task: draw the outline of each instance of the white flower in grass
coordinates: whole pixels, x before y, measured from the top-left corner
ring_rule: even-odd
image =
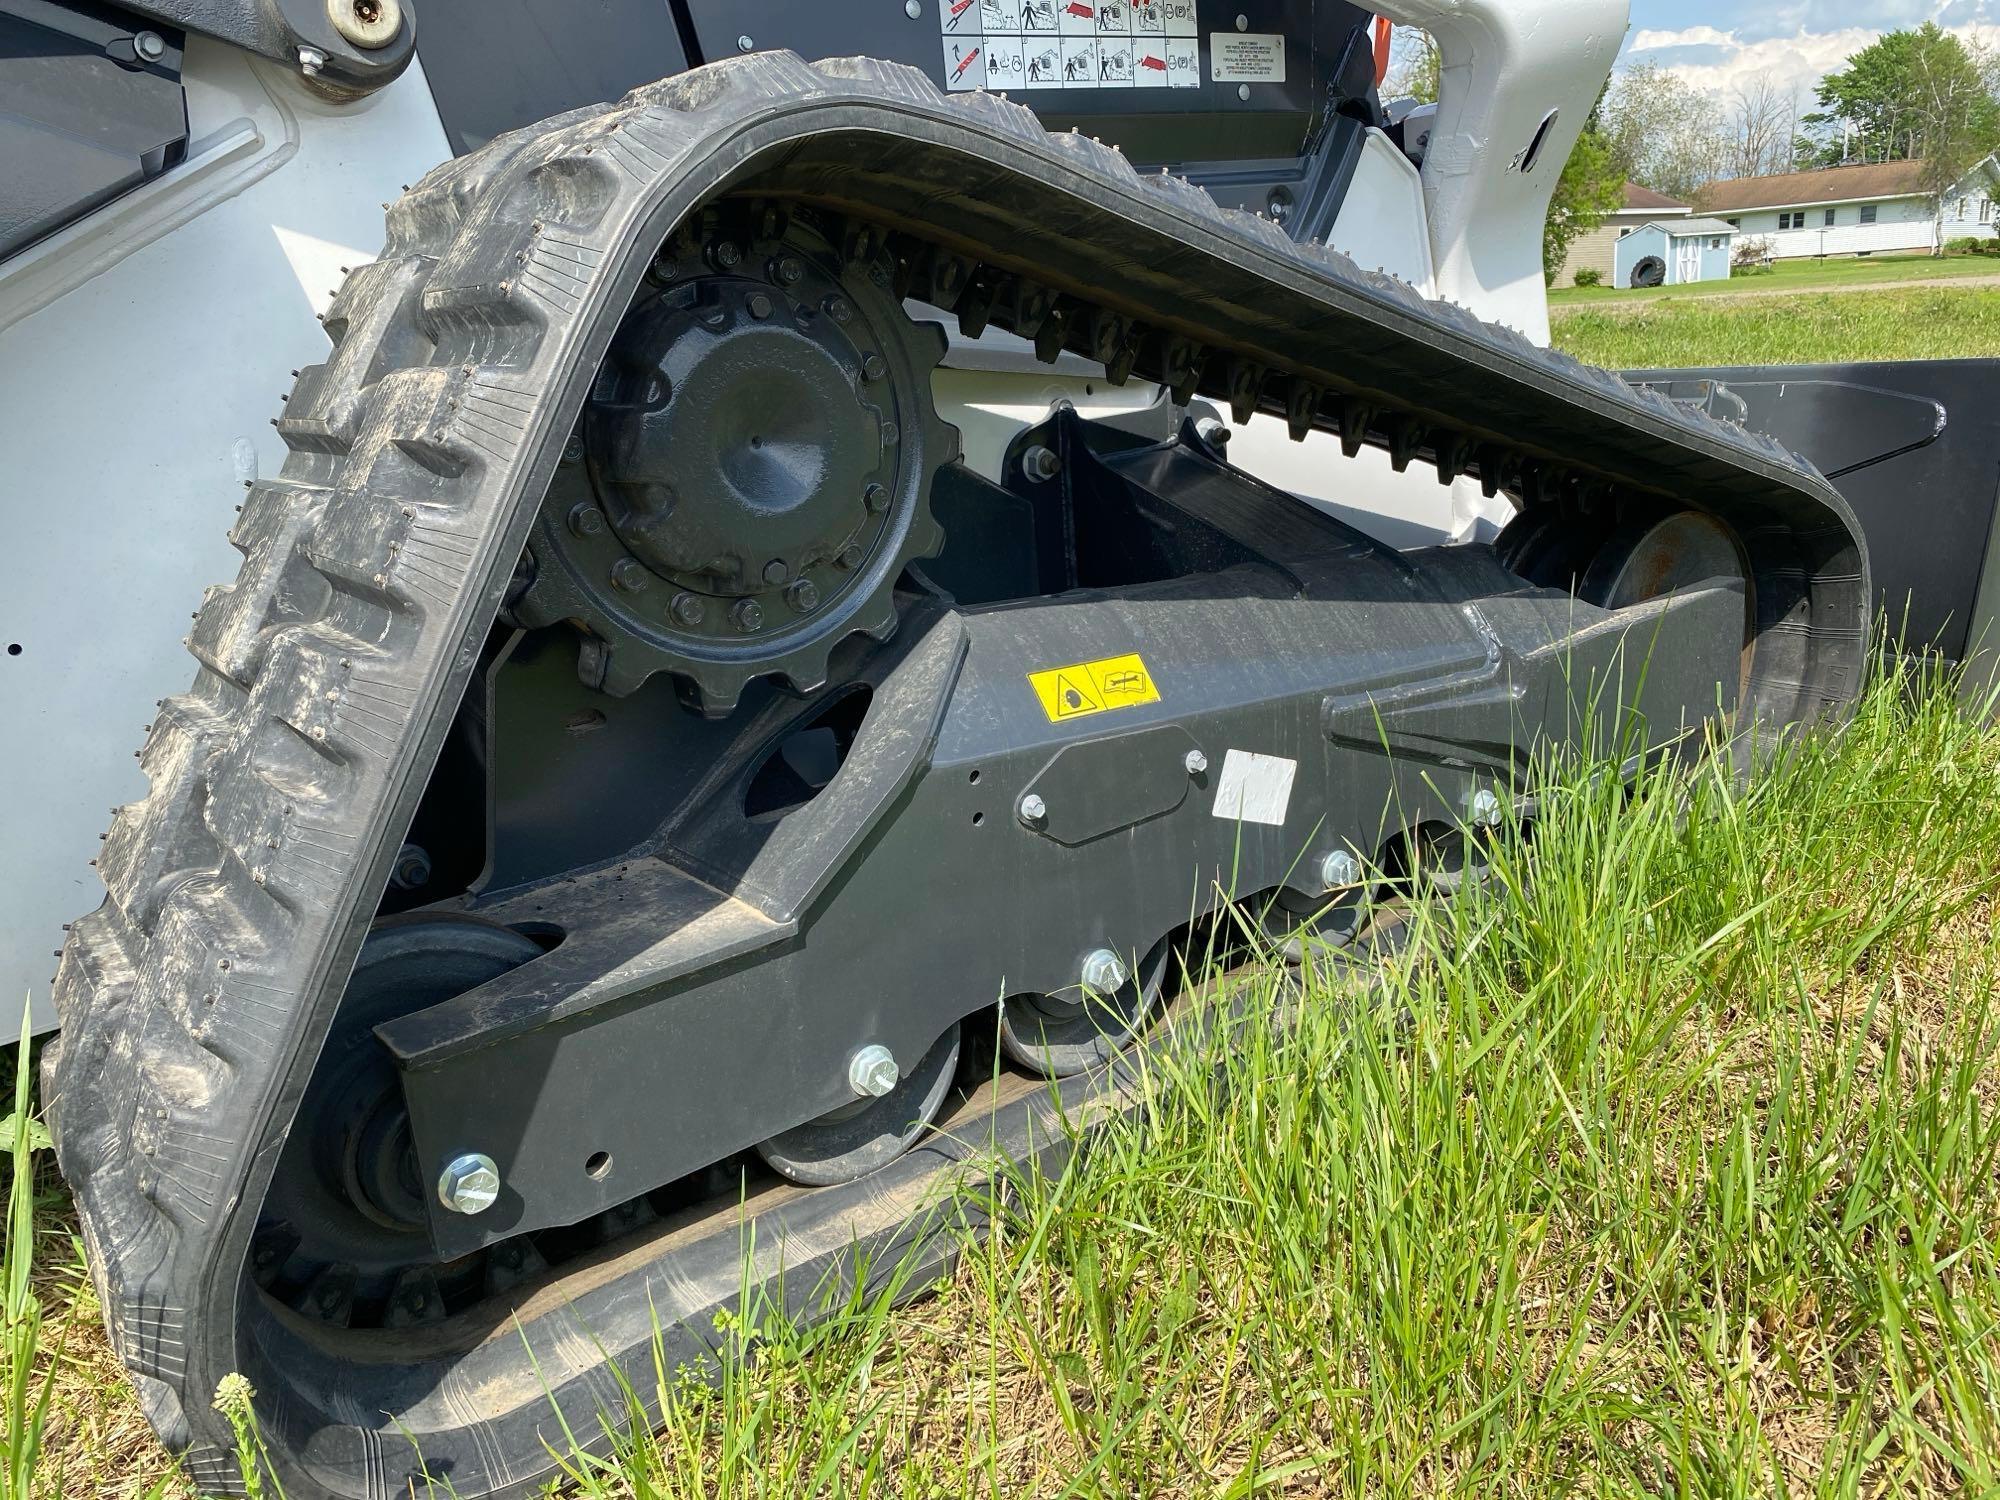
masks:
[[[218,1383],[212,1403],[214,1409],[226,1415],[246,1413],[256,1394],[248,1378],[239,1372],[230,1372],[222,1377]]]

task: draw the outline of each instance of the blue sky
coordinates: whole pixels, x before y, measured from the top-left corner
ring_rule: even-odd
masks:
[[[1807,99],[1818,78],[1886,30],[1933,21],[1991,44],[2000,42],[2000,0],[1773,0],[1751,6],[1732,0],[1631,0],[1631,26],[1624,58],[1669,67],[1697,85],[1725,94],[1760,74]]]

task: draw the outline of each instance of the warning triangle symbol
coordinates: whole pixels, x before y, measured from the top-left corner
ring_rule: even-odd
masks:
[[[1082,714],[1102,711],[1103,704],[1090,680],[1079,674],[1059,673],[1055,679],[1056,719]]]

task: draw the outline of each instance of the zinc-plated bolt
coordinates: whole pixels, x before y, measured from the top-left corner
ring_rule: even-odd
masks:
[[[1330,892],[1355,886],[1361,882],[1363,873],[1358,859],[1348,850],[1342,849],[1327,853],[1320,862],[1319,873],[1323,890]]]
[[[308,76],[317,76],[327,60],[326,54],[318,48],[307,46],[302,46],[298,49],[297,58],[302,71]]]
[[[437,1188],[439,1200],[445,1208],[455,1213],[475,1215],[492,1206],[499,1196],[501,1181],[497,1166],[491,1157],[481,1153],[464,1153],[450,1161],[440,1175]]]
[[[1246,82],[1238,85],[1237,93],[1239,100],[1247,102],[1251,95],[1250,86]]]
[[[744,598],[738,600],[731,610],[732,622],[741,633],[753,633],[761,627],[763,620],[761,607],[754,599]]]
[[[1055,478],[1062,470],[1061,460],[1054,451],[1044,445],[1033,445],[1022,456],[1022,467],[1024,474],[1030,482],[1046,482]]]
[[[1110,995],[1123,988],[1129,978],[1129,970],[1117,953],[1107,948],[1101,948],[1088,953],[1082,964],[1080,978],[1085,989],[1099,995]]]
[[[1024,796],[1019,803],[1018,812],[1022,822],[1036,826],[1046,818],[1047,810],[1045,802],[1039,795],[1031,793]]]
[[[858,1097],[882,1098],[895,1088],[900,1078],[900,1070],[893,1056],[888,1049],[878,1044],[869,1044],[857,1050],[850,1062],[849,1079],[851,1088]]]
[[[1184,768],[1189,776],[1200,776],[1208,770],[1208,759],[1200,749],[1192,749],[1184,756]]]
[[[132,41],[135,54],[140,60],[147,62],[158,62],[166,55],[166,45],[163,38],[155,31],[143,30],[134,34]]]
[[[738,50],[745,53],[752,52],[755,48],[754,40],[747,34],[741,34],[737,39]]]
[[[912,19],[920,19],[922,14],[921,0],[906,0],[904,9],[907,16]]]
[[[705,604],[699,596],[686,592],[676,595],[671,604],[671,613],[676,622],[687,627],[699,626],[705,617]]]
[[[1497,826],[1501,819],[1502,805],[1496,793],[1489,789],[1482,788],[1474,792],[1467,805],[1467,820],[1473,827],[1486,828]]]

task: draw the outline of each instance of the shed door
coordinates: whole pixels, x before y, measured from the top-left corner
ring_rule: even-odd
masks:
[[[1694,282],[1701,279],[1701,239],[1692,237],[1684,237],[1675,239],[1676,274],[1674,279],[1676,283]]]

